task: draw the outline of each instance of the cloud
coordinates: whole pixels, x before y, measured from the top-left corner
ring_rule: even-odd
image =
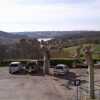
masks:
[[[15,31],[13,30],[18,31],[41,30],[80,30],[89,29],[98,30],[100,25],[100,1],[98,0],[60,0],[2,0],[2,1],[0,0],[0,30]]]
[[[86,3],[90,3],[95,0],[16,0],[17,3],[26,5],[37,4],[75,4]]]

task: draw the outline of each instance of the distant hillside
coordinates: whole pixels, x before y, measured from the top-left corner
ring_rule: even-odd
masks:
[[[60,36],[57,36],[57,38],[68,39],[79,39],[84,38],[88,39],[93,38],[100,38],[100,31],[66,31],[65,33]]]
[[[37,31],[35,32],[14,32],[14,34],[17,34],[24,35],[28,36],[32,38],[55,38],[53,37],[58,38],[72,39],[84,38],[83,37],[87,38],[94,37],[100,37],[100,31]]]
[[[9,33],[1,31],[0,32],[0,42],[4,42],[5,44],[5,42],[9,43],[18,40],[16,39],[27,38],[33,38],[31,39],[36,38],[53,38],[60,39],[64,41],[69,40],[76,40],[74,41],[82,39],[91,40],[100,40],[100,31],[43,31],[29,32],[15,32]]]
[[[35,32],[12,32],[15,34],[25,35],[31,38],[52,38],[58,36],[62,36],[60,35],[67,33],[63,31],[37,31]]]
[[[23,38],[27,38],[28,37],[24,35],[12,34],[7,32],[1,31],[0,32],[0,43],[12,43],[19,39]]]

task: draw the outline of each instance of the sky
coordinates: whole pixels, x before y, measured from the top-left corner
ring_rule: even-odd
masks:
[[[29,31],[61,31],[78,30],[100,30],[100,0],[0,0],[0,30],[10,32]]]

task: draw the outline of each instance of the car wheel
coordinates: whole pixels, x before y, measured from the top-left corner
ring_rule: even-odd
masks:
[[[54,76],[57,76],[57,73],[54,73]]]
[[[10,70],[9,73],[11,74],[15,74]]]

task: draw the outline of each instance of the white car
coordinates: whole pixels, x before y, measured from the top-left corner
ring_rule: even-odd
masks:
[[[22,70],[23,68],[23,64],[22,66],[21,62],[11,62],[9,66],[9,73],[13,74]]]
[[[63,64],[57,64],[54,69],[54,74],[57,75],[63,75],[69,72],[69,67],[67,65]]]

